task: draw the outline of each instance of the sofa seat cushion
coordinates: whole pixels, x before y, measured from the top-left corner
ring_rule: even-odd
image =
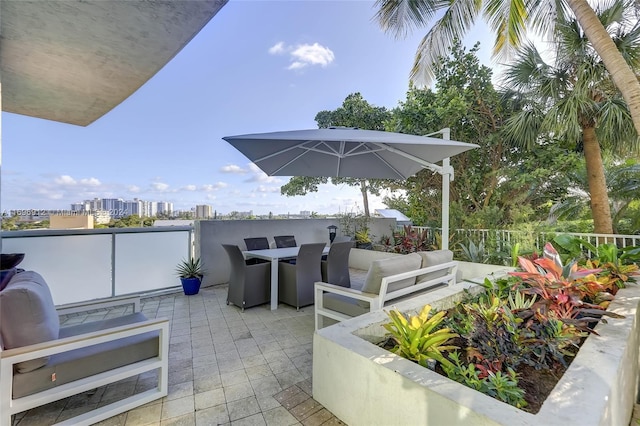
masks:
[[[12,349],[57,339],[60,330],[59,318],[48,286],[42,276],[33,271],[24,271],[14,275],[4,289],[0,293],[0,329],[1,339],[4,349]],[[25,373],[41,367],[47,363],[47,357],[16,363],[16,369],[21,373]]]
[[[425,268],[450,262],[453,260],[453,252],[449,250],[436,250],[432,251],[424,251],[418,252],[422,259],[421,268]],[[447,270],[428,273],[418,276],[416,280],[417,284],[447,275]]]
[[[328,309],[334,311],[353,317],[361,315],[369,312],[369,304],[365,301],[366,307],[361,306],[358,302],[358,300],[343,295],[330,293],[323,293],[323,306]]]
[[[159,340],[158,332],[150,332],[53,355],[49,359],[46,365],[30,372],[14,374],[13,396],[17,398],[52,388],[86,377],[158,356]],[[144,321],[148,319],[141,313],[135,313],[130,315],[60,328],[60,338],[68,337]],[[56,378],[55,382],[51,380],[53,374]]]
[[[373,261],[369,269],[362,291],[379,295],[382,279],[389,276],[418,269],[420,268],[422,261],[422,257],[416,253],[412,253],[406,255],[396,256]],[[395,291],[415,284],[416,280],[414,277],[392,283],[388,286],[388,292]],[[359,301],[359,304],[364,307],[368,306],[368,302]]]

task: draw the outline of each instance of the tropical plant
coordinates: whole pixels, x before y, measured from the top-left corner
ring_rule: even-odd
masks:
[[[604,171],[612,218],[612,228],[614,233],[619,233],[623,220],[628,219],[626,215],[632,203],[640,198],[640,166],[633,159],[622,164],[612,164],[611,160],[604,162]],[[584,211],[590,209],[590,200],[586,168],[583,166],[568,173],[567,177],[571,180],[570,192],[560,200],[555,203],[549,211],[549,220],[577,218],[581,216]]]
[[[468,245],[465,246],[462,242],[458,244],[462,251],[463,260],[476,263],[488,263],[489,257],[485,250],[484,244],[481,240],[477,246],[473,241],[469,240]]]
[[[508,369],[508,373],[504,375],[501,371],[496,372],[490,371],[485,373],[483,369],[472,363],[466,364],[462,363],[457,352],[454,352],[448,355],[452,361],[452,365],[443,365],[443,369],[449,378],[488,395],[519,408],[527,407],[527,403],[524,398],[524,390],[518,387],[518,382],[517,375],[513,369]]]
[[[543,371],[539,378],[554,376],[568,367],[570,358],[577,354],[580,344],[589,333],[595,333],[593,328],[605,315],[614,318],[622,317],[597,304],[601,300],[611,300],[612,296],[602,283],[608,279],[601,269],[586,269],[573,260],[563,265],[559,254],[551,244],[547,243],[541,256],[534,255],[530,258],[518,257],[521,270],[495,280],[485,279],[482,293],[465,292],[462,300],[446,312],[439,312],[429,317],[431,306],[425,306],[419,316],[408,319],[396,311],[389,314],[393,322],[385,325],[397,344],[394,348],[395,353],[424,365],[429,357],[438,360],[443,371],[449,378],[520,408],[536,400],[532,395],[528,400],[524,389],[532,384],[528,377],[521,376],[534,369]],[[422,339],[431,339],[439,345],[428,355],[420,351]],[[601,254],[608,261],[618,254],[611,248],[605,248]],[[450,344],[442,341],[446,336],[456,339]],[[435,340],[434,329],[443,334]],[[460,346],[462,351],[453,351],[453,344]],[[519,382],[524,380],[530,384],[520,386]]]
[[[420,251],[427,251],[429,247],[428,235],[427,230],[422,230],[418,231],[409,225],[404,225],[402,231],[395,231],[392,233],[392,237],[387,237],[382,240],[382,243],[385,251],[405,254]]]
[[[203,267],[202,269],[200,258],[192,258],[182,260],[176,268],[177,275],[181,278],[202,278],[203,274]]]
[[[437,361],[444,365],[451,365],[450,361],[443,356],[443,352],[458,349],[456,346],[448,345],[449,341],[458,336],[446,327],[438,328],[445,315],[443,310],[432,316],[430,314],[432,309],[430,305],[425,305],[418,315],[407,317],[396,309],[386,313],[392,321],[382,325],[391,335],[397,346],[391,351],[405,358],[415,361],[424,367],[428,367],[428,363],[432,360]]]
[[[570,256],[577,259],[589,269],[598,269],[602,271],[598,280],[601,285],[609,292],[615,295],[620,288],[624,288],[627,282],[640,276],[640,269],[637,264],[640,253],[640,247],[636,247],[630,246],[624,249],[620,249],[614,244],[600,244],[596,246],[583,239],[565,234],[562,234],[555,237],[553,241],[566,251],[565,257]],[[608,300],[600,298],[603,302]]]
[[[359,229],[355,232],[355,238],[356,242],[363,244],[371,243],[371,239],[369,235],[369,229],[368,227],[364,227]]]
[[[521,46],[527,27],[541,34],[554,34],[558,22],[562,24],[569,12],[564,7],[569,8],[588,40],[608,71],[615,86],[621,91],[630,111],[636,131],[640,135],[640,84],[634,71],[637,67],[637,59],[626,55],[624,50],[619,50],[621,44],[609,34],[606,23],[595,12],[586,0],[568,0],[561,2],[550,0],[537,2],[505,1],[496,0],[439,2],[434,0],[376,0],[377,19],[384,30],[397,36],[404,36],[413,27],[425,26],[436,16],[441,16],[431,27],[419,45],[411,75],[412,79],[424,84],[429,84],[434,68],[457,39],[461,39],[481,15],[485,18],[496,35],[494,53],[509,55],[512,50]],[[633,0],[629,0],[619,5],[612,17],[622,24],[623,19],[632,18],[638,4]]]
[[[563,267],[559,254],[550,243],[546,243],[543,256],[532,261],[522,257],[518,258],[522,271],[508,273],[520,278],[527,287],[520,290],[524,293],[538,296],[538,300],[532,305],[531,311],[528,317],[535,315],[545,318],[555,318],[582,331],[594,332],[593,327],[603,316],[621,317],[619,315],[605,311],[603,306],[595,303],[607,289],[596,275],[603,269],[592,269],[580,268],[577,262],[573,261]]]
[[[533,44],[526,44],[519,49],[514,63],[507,69],[505,78],[507,86],[518,91],[518,96],[526,97],[521,112],[509,119],[505,127],[506,134],[518,145],[527,148],[537,145],[541,133],[553,135],[581,148],[584,153],[595,233],[613,234],[612,219],[602,157],[602,148],[621,155],[638,149],[638,135],[630,118],[628,108],[611,82],[612,78],[576,20],[558,17],[558,32],[555,44],[555,59],[547,63]],[[634,67],[640,66],[640,23],[627,27],[629,20],[624,9],[630,5],[624,0],[614,0],[598,9],[598,17],[602,25],[610,31],[617,46]]]

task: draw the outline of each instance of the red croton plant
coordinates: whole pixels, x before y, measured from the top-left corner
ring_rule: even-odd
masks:
[[[544,246],[544,256],[530,260],[524,257],[517,258],[523,272],[511,272],[510,275],[520,278],[525,287],[520,289],[521,293],[539,296],[529,311],[533,315],[547,317],[551,311],[553,316],[567,324],[571,324],[582,330],[595,333],[589,324],[596,323],[605,315],[616,317],[621,316],[605,311],[618,288],[610,274],[598,276],[603,272],[604,268],[592,268],[580,267],[575,260],[563,266],[559,254],[550,242]]]

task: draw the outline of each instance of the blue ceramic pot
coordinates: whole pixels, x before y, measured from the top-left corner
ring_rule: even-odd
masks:
[[[194,295],[198,293],[201,285],[201,281],[200,278],[180,278],[182,283],[183,289],[185,295]]]

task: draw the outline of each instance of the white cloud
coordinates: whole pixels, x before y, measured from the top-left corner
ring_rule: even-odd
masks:
[[[169,187],[169,185],[165,183],[157,182],[155,182],[151,184],[152,188],[157,191],[162,191],[160,192],[166,191]]]
[[[269,54],[275,55],[277,54],[281,54],[285,52],[284,46],[284,42],[278,42],[268,50]]]
[[[186,185],[183,189],[187,191],[196,191],[197,188],[196,185],[190,184],[192,185]]]
[[[330,48],[323,46],[316,42],[312,44],[301,44],[294,46],[286,46],[283,42],[279,42],[270,48],[269,49],[269,53],[273,55],[277,54],[279,55],[288,52],[292,63],[286,68],[290,70],[299,70],[309,66],[313,66],[318,65],[325,68],[335,60],[335,55]]]
[[[100,186],[101,184],[101,182],[97,179],[92,177],[90,178],[86,179],[81,179],[80,182],[81,184],[89,186]]]
[[[291,53],[292,58],[295,58],[294,62],[290,65],[289,69],[299,69],[311,65],[318,65],[325,67],[334,61],[335,57],[334,53],[327,47],[322,46],[317,43],[311,45],[307,44],[297,46]]]
[[[210,192],[218,190],[224,188],[228,187],[228,184],[224,182],[218,182],[214,184],[206,184],[202,185],[201,190],[206,192]]]
[[[280,187],[275,186],[271,186],[259,185],[254,191],[254,192],[263,193],[280,193]]]
[[[54,179],[54,182],[59,185],[75,185],[78,183],[75,179],[68,175],[63,175]]]
[[[219,170],[223,173],[227,173],[242,174],[247,173],[247,171],[239,166],[234,164],[230,164],[228,165],[223,167]]]
[[[281,183],[282,179],[273,176],[269,176],[262,171],[258,166],[253,163],[249,163],[249,168],[252,174],[252,175],[244,181],[246,182],[252,182],[273,183]]]
[[[130,185],[127,187],[128,191],[129,191],[133,193],[137,193],[141,190],[139,186],[135,185]]]

